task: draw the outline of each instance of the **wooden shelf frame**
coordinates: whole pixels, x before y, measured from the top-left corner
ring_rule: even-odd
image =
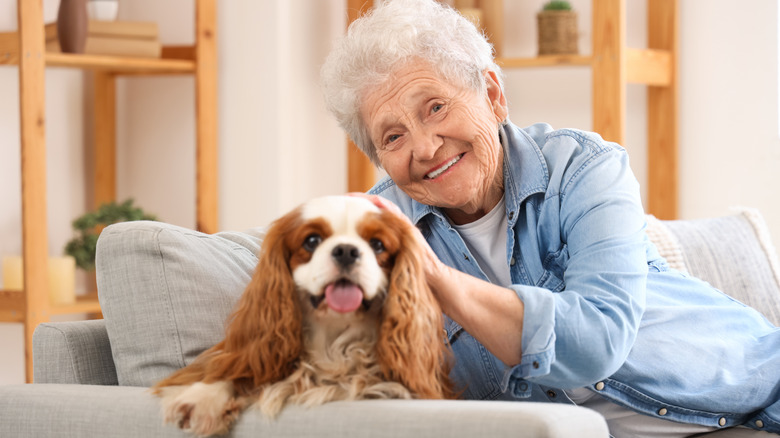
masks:
[[[48,260],[48,237],[46,200],[45,69],[50,66],[94,71],[95,205],[114,200],[116,195],[116,79],[123,76],[146,75],[193,75],[195,80],[196,178],[196,220],[198,229],[207,233],[218,232],[217,63],[216,0],[194,0],[195,14],[195,45],[164,47],[160,59],[59,53],[46,53],[42,1],[18,0],[18,32],[0,34],[0,65],[18,65],[19,73],[22,195],[22,244],[25,291],[0,291],[0,321],[24,323],[26,379],[32,382],[32,335],[38,324],[48,321],[52,315],[80,313],[99,314],[100,308],[96,294],[79,297],[75,303],[67,305],[55,305],[48,300],[47,266]]]
[[[504,69],[548,67],[587,67],[592,69],[592,96],[593,130],[608,140],[625,145],[626,117],[626,86],[630,83],[647,85],[648,93],[648,200],[647,211],[662,219],[675,219],[678,215],[678,29],[678,0],[655,0],[648,2],[647,16],[648,24],[648,49],[626,48],[626,0],[592,0],[592,55],[543,56],[528,58],[503,58],[498,50],[497,62]],[[366,191],[373,185],[375,177],[372,164],[350,143],[348,151],[348,190],[353,191]],[[372,1],[348,0],[349,23],[372,6]],[[488,2],[490,8],[503,9],[503,5],[497,6],[502,0],[478,0],[477,4]],[[493,30],[485,28],[487,35],[500,35],[500,29]],[[494,44],[497,49],[504,44]]]

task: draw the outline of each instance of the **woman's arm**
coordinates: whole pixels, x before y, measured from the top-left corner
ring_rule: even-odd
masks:
[[[522,355],[522,340],[524,304],[512,289],[501,287],[459,271],[441,262],[417,228],[413,226],[421,246],[428,252],[424,257],[427,280],[444,313],[457,322],[495,356],[507,365],[512,366],[520,364]],[[351,195],[366,197],[379,207],[390,211],[406,221],[410,221],[395,204],[379,196],[356,193]]]

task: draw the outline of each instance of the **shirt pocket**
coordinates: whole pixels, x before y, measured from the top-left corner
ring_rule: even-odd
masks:
[[[448,339],[453,351],[455,358],[454,366],[450,373],[450,377],[455,385],[455,390],[461,398],[473,400],[493,400],[501,394],[499,382],[500,368],[495,362],[499,361],[480,343],[467,332],[457,323],[446,316],[445,325]]]
[[[537,286],[555,292],[561,291],[565,289],[564,274],[569,258],[568,247],[564,243],[560,248],[547,254],[542,263],[544,271],[536,285]]]

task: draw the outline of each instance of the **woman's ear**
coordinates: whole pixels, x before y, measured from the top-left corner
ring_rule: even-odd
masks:
[[[496,117],[499,122],[503,122],[508,117],[508,108],[506,99],[503,88],[501,86],[497,73],[491,70],[485,70],[484,74],[488,100]]]

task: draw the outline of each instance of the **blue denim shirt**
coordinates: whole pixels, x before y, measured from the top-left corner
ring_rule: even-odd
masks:
[[[521,364],[507,367],[454,321],[445,316],[447,333],[456,357],[452,378],[462,388],[464,398],[490,400],[522,400],[572,403],[563,390],[586,387],[619,404],[649,415],[675,421],[718,427],[742,425],[780,433],[780,331],[757,312],[704,283],[670,268],[644,233],[646,224],[637,181],[630,169],[626,150],[592,133],[573,130],[554,130],[544,123],[521,129],[508,122],[499,132],[504,150],[504,183],[508,225],[506,260],[511,270],[512,288],[524,303]],[[470,275],[487,280],[466,245],[439,209],[413,201],[386,177],[370,191],[395,202],[420,229],[431,247],[444,263]]]

